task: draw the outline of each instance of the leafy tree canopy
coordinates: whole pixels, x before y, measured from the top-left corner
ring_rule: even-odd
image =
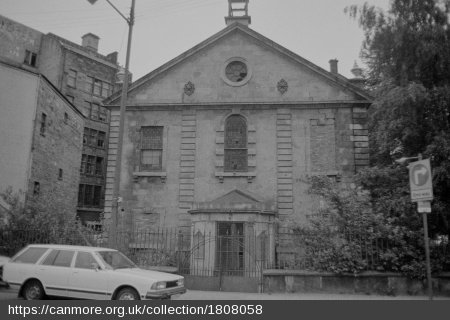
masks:
[[[414,156],[420,153],[431,160],[433,175],[433,183],[435,198],[433,205],[432,226],[433,234],[450,234],[449,222],[450,218],[450,40],[450,0],[392,0],[388,12],[368,4],[346,7],[346,12],[358,21],[365,35],[361,52],[361,56],[367,66],[367,85],[375,97],[374,101],[369,111],[369,128],[370,132],[372,169],[362,174],[362,183],[372,192],[374,204],[381,207],[389,206],[388,210],[393,217],[403,217],[406,210],[416,210],[405,204],[409,197],[408,190],[398,193],[398,184],[376,184],[384,181],[407,174],[405,168],[395,164],[394,160],[403,156]],[[381,191],[381,186],[387,189]]]

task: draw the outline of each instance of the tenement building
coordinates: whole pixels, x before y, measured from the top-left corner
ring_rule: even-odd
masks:
[[[2,193],[9,189],[19,196],[27,209],[34,208],[42,212],[57,212],[62,219],[74,216],[77,206],[77,194],[73,191],[78,188],[79,180],[79,159],[82,149],[82,140],[84,121],[84,116],[47,78],[39,73],[23,67],[10,61],[6,62],[0,58],[0,147],[1,151],[0,162],[0,189]],[[0,211],[5,211],[11,207],[1,199],[2,207]]]
[[[191,232],[192,239],[196,241],[207,235],[270,235],[277,221],[285,222],[288,217],[304,223],[311,212],[313,202],[308,192],[307,176],[324,175],[345,181],[358,170],[368,165],[368,140],[365,122],[367,109],[371,98],[366,92],[337,72],[337,60],[330,60],[331,71],[326,71],[251,29],[247,8],[248,1],[229,1],[230,9],[225,28],[184,53],[134,82],[129,89],[126,109],[123,141],[118,141],[120,94],[115,94],[106,100],[111,111],[111,115],[105,207],[106,218],[111,218],[113,181],[118,143],[123,143],[121,167],[120,196],[122,200],[118,212],[118,226],[127,230],[139,230],[188,226]],[[238,16],[232,6],[237,2],[245,3],[244,14]],[[207,255],[203,253],[196,261],[204,264]],[[273,241],[269,239],[266,248],[273,248]]]
[[[117,81],[116,77],[120,68],[117,63],[117,52],[105,56],[98,52],[99,39],[96,35],[89,33],[83,36],[81,46],[51,33],[45,34],[0,15],[0,55],[4,60],[18,64],[23,68],[41,74],[79,110],[84,115],[82,151],[72,157],[77,160],[76,167],[79,173],[79,184],[69,192],[77,198],[77,213],[84,223],[98,221],[103,210],[104,190],[106,176],[107,146],[109,123],[109,111],[102,106],[102,100],[111,94]],[[53,161],[49,154],[47,161]]]

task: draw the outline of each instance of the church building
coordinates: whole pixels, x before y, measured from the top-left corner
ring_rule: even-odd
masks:
[[[325,70],[263,36],[249,27],[251,20],[248,14],[248,1],[229,0],[229,11],[224,29],[182,54],[134,82],[129,88],[126,106],[121,167],[119,227],[128,230],[189,227],[193,242],[207,235],[268,235],[267,252],[272,256],[273,240],[270,236],[277,226],[291,220],[305,223],[315,204],[308,192],[307,177],[315,175],[325,175],[344,182],[369,164],[366,112],[372,98],[360,86],[337,73],[337,60],[330,60],[331,71]],[[111,113],[105,205],[105,219],[111,218],[113,179],[117,156],[120,91],[106,100]],[[209,256],[203,252],[198,258]]]

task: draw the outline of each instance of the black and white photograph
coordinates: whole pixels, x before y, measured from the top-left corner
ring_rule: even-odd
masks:
[[[299,301],[338,301],[356,306],[369,302],[391,301],[430,308],[450,298],[450,0],[0,0],[0,295],[1,313],[11,319],[26,317],[48,319],[75,314],[61,306],[91,308],[83,314],[94,319],[148,316],[237,316],[274,318],[286,302],[287,320],[302,309]],[[159,300],[142,304],[93,302],[99,300]],[[37,305],[23,300],[44,300]]]

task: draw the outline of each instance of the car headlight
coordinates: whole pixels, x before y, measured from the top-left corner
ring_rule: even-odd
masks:
[[[158,282],[154,283],[151,287],[151,289],[155,290],[164,289],[166,288],[166,282]]]
[[[184,278],[180,279],[177,281],[177,286],[184,286]]]

